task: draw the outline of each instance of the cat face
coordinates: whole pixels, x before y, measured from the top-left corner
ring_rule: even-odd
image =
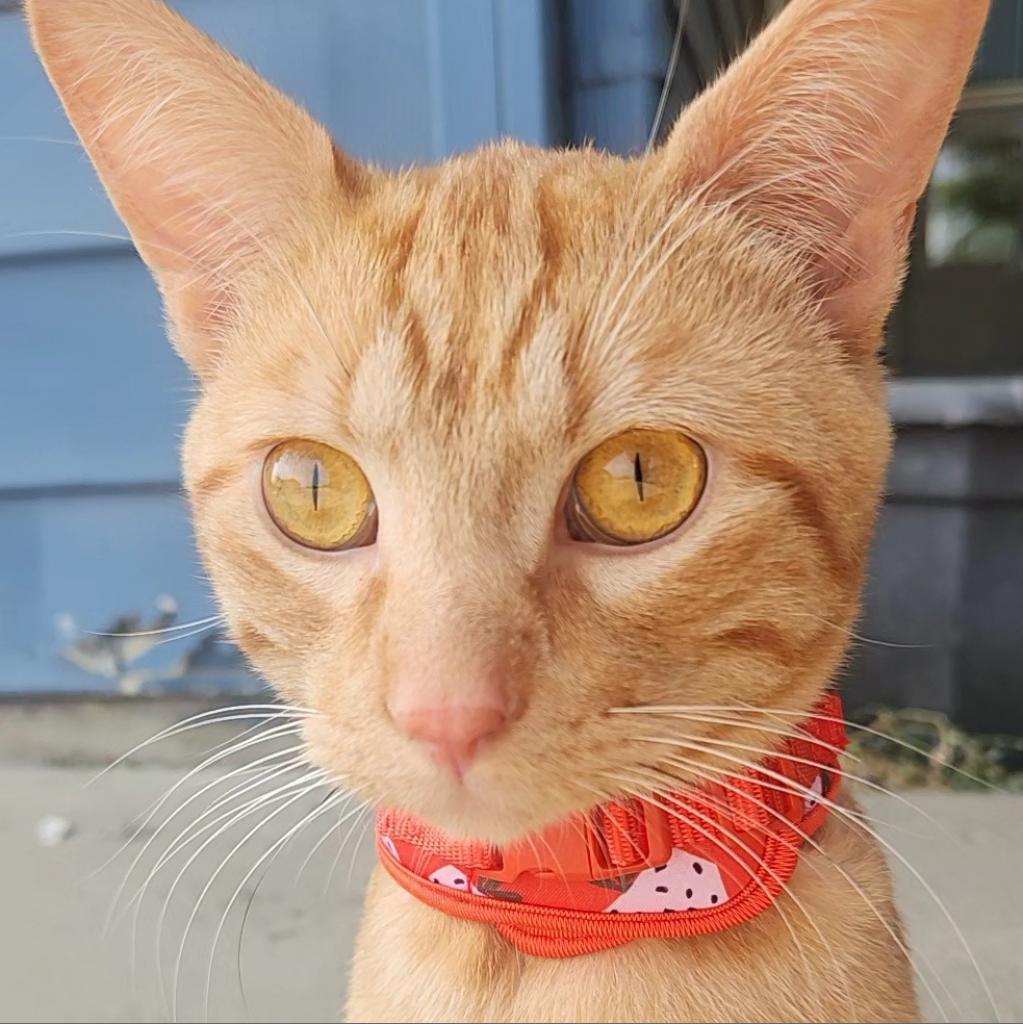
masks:
[[[185,442],[185,473],[201,548],[234,639],[287,700],[315,710],[305,729],[310,758],[378,803],[401,806],[456,834],[506,842],[628,787],[650,788],[664,774],[681,727],[672,717],[616,715],[613,708],[670,705],[808,708],[837,671],[855,611],[890,440],[876,347],[898,283],[910,218],[952,110],[987,4],[970,0],[945,11],[878,0],[797,0],[723,80],[686,113],[662,150],[630,162],[590,151],[551,153],[507,142],[435,167],[394,175],[362,167],[335,150],[321,128],[154,0],[79,0],[73,12],[41,0],[28,4],[38,46],[99,169],[163,288],[178,344],[204,385]],[[610,440],[637,429],[680,441],[705,470],[677,527],[626,545],[578,526],[579,465]],[[266,460],[295,440],[328,447],[323,470],[368,488],[353,546],[324,551],[308,546],[268,503]],[[768,747],[769,734],[690,720],[684,736]],[[465,759],[438,759],[433,728],[455,716],[471,735]],[[729,768],[712,746],[689,748],[695,765]],[[915,46],[921,33],[934,38],[923,70]]]
[[[887,449],[887,425],[875,365],[851,360],[821,324],[810,298],[768,246],[756,246],[737,218],[696,205],[658,242],[665,209],[644,210],[635,166],[590,154],[552,155],[509,144],[398,182],[383,178],[313,251],[284,253],[285,271],[269,279],[205,389],[188,433],[185,462],[201,545],[234,636],[256,665],[290,700],[322,712],[308,727],[312,756],[383,803],[403,803],[450,829],[502,839],[589,803],[621,772],[634,771],[657,756],[632,718],[607,714],[620,705],[738,702],[804,707],[834,671],[852,615]],[[708,480],[694,514],[671,536],[629,548],[575,540],[567,529],[566,499],[579,460],[607,439],[635,427],[683,432],[707,453]],[[326,554],[286,539],[266,511],[260,484],[263,460],[290,437],[314,440],[352,455],[376,496],[376,543]],[[396,729],[387,701],[407,687],[443,700],[477,702],[482,679],[495,676],[509,704],[507,728],[482,747],[462,782],[433,763],[425,746]],[[323,331],[290,278],[296,269]]]

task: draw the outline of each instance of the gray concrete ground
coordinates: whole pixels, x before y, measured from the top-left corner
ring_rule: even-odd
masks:
[[[159,990],[155,943],[159,909],[195,845],[158,873],[139,916],[133,984],[130,914],[103,936],[103,920],[120,878],[154,830],[147,828],[115,863],[92,875],[130,837],[137,814],[182,776],[170,757],[116,770],[84,789],[93,767],[40,763],[54,758],[10,758],[1,747],[0,832],[0,1021],[156,1021],[169,1019],[169,1009]],[[272,865],[247,914],[241,957],[245,999],[238,982],[239,924],[259,871],[246,883],[221,938],[213,966],[209,1019],[215,1021],[337,1021],[363,886],[372,856],[369,842],[349,843],[326,885],[347,826],[337,831],[314,853],[296,885],[295,876],[317,840],[338,817],[334,813],[295,838]],[[878,820],[895,824],[882,830],[948,905],[993,990],[1004,1021],[1023,1021],[1023,891],[1019,875],[1023,838],[1023,797],[917,793],[908,794],[940,827],[891,798],[870,798],[868,807]],[[192,924],[182,960],[177,1011],[180,1021],[200,1020],[211,947],[223,909],[248,870],[290,822],[314,807],[321,794],[310,794],[241,848],[207,893]],[[896,864],[900,893],[918,963],[930,963],[959,1006],[946,1008],[952,1020],[995,1019],[955,934],[931,898],[902,865]],[[170,903],[162,952],[164,984],[168,989],[186,921],[213,870],[248,830],[240,827],[214,840],[183,875]],[[38,825],[44,815],[61,815],[74,824],[74,834],[50,848],[39,843]],[[153,841],[150,852],[164,848],[190,817],[185,811]],[[215,777],[208,773],[179,792],[192,793]],[[144,873],[140,870],[128,892],[134,892]],[[153,866],[148,854],[139,865]]]

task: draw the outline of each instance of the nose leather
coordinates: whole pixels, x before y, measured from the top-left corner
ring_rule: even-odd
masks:
[[[469,768],[483,742],[494,738],[502,731],[506,723],[505,711],[492,707],[473,707],[450,706],[433,708],[408,708],[392,712],[395,723],[405,735],[426,745],[435,761],[461,777]]]

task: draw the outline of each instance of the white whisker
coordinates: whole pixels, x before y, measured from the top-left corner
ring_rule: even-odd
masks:
[[[187,632],[177,634],[155,642],[152,646],[157,647],[187,639],[215,629],[222,624],[218,621],[194,629]]]
[[[943,1006],[926,977],[914,961],[912,954],[894,927],[883,915],[859,883],[835,860],[829,856],[815,839],[766,802],[754,797],[746,791],[729,783],[724,773],[706,770],[704,765],[692,759],[674,755],[667,760],[734,794],[741,799],[750,801],[762,809],[785,827],[790,829],[829,863],[861,898],[898,947],[945,1021],[949,1019]],[[961,1012],[958,1004],[933,965],[925,955],[920,952],[919,959],[928,969],[956,1012]],[[820,877],[822,873],[812,860],[804,858],[802,862],[812,868]],[[842,817],[837,819],[849,829],[854,826]]]
[[[347,885],[351,886],[354,868],[366,836],[374,820],[372,805],[366,803],[363,808],[363,812],[356,818],[356,826],[359,831],[353,847],[346,878]]]
[[[764,861],[754,850],[719,823],[712,822],[693,808],[688,808],[685,814],[658,799],[656,793],[648,794],[636,789],[636,785],[647,788],[651,782],[641,776],[631,779],[607,773],[605,777],[627,784],[625,792],[638,799],[647,801],[687,825],[709,842],[728,853],[727,847],[706,828],[702,827],[692,820],[689,814],[694,812],[708,825],[713,824],[724,833],[757,864],[759,864],[780,889],[786,892],[811,929],[817,934],[823,948],[830,951],[838,976],[843,978],[834,950],[800,900],[792,892],[790,888]],[[816,975],[791,921],[776,901],[763,881],[751,872],[754,882],[771,900],[802,961],[808,987]]]
[[[266,717],[281,716],[312,716],[320,714],[313,709],[290,705],[253,703],[218,708],[196,714],[162,730],[125,752],[87,781],[84,785],[88,787],[102,778],[109,772],[142,750],[152,744],[190,730],[194,723],[216,724],[220,721],[235,721],[241,719],[237,717],[218,718],[236,712],[242,712],[241,718],[256,718],[261,711],[274,712]]]
[[[304,777],[302,781],[309,783],[296,794],[291,796],[279,807],[268,814],[241,839],[221,861],[202,889],[187,920],[175,960],[172,977],[171,998],[171,1016],[177,1020],[177,1000],[181,967],[188,938],[198,912],[215,882],[231,859],[262,829],[271,821],[289,808],[324,784],[324,772],[315,770]],[[157,962],[161,962],[160,939],[165,921],[167,909],[181,879],[198,854],[230,825],[221,828],[196,851],[178,874],[164,902],[157,925]]]
[[[261,855],[240,881],[229,899],[220,919],[213,938],[206,978],[203,1003],[204,1019],[208,1019],[208,1013],[214,963],[217,950],[223,930],[233,907],[244,887],[252,876],[268,858],[275,858],[291,839],[320,816],[336,808],[339,803],[346,798],[347,794],[336,794],[309,812],[296,824],[290,828]],[[347,813],[354,815],[360,808]]]
[[[253,773],[255,777],[246,779],[223,794],[179,833],[160,857],[141,887],[125,906],[126,910],[142,895],[156,873],[178,850],[178,843],[185,834],[199,826],[208,816],[257,786],[303,764],[305,759],[299,756],[283,763],[260,767],[270,761],[304,749],[301,744],[280,751],[276,751],[215,779],[180,804],[153,832],[131,863],[116,893],[108,915],[109,923],[137,867],[153,844],[174,819],[192,803],[210,790],[225,783],[235,775]]]
[[[665,76],[654,117],[645,148],[645,153],[649,154],[656,143],[681,54],[682,43],[689,12],[691,0],[680,0],[674,37]]]
[[[81,143],[75,139],[65,139],[53,137],[26,135],[6,135],[0,137],[0,142],[24,142],[67,146],[82,149]]]
[[[131,932],[132,970],[133,977],[135,970],[135,953],[137,946],[138,923],[149,886],[160,870],[179,852],[216,826],[226,818],[230,819],[197,848],[180,870],[173,881],[158,918],[156,933],[157,963],[161,962],[161,957],[163,921],[174,892],[189,868],[209,845],[236,824],[257,811],[291,795],[292,790],[306,784],[312,776],[306,776],[279,785],[269,793],[259,794],[240,805],[232,808],[200,828],[186,840],[183,832],[176,838],[174,849],[164,852],[132,898],[126,909],[133,904]],[[166,1005],[166,997],[161,972],[158,976],[161,1001]],[[268,779],[260,779],[261,782],[270,781],[287,772],[282,771]],[[193,826],[189,824],[184,832],[190,831]]]
[[[331,836],[343,826],[347,818],[342,816],[338,821],[329,827],[314,845],[303,860],[293,882],[293,889],[297,887],[309,864],[317,852]],[[356,797],[354,793],[349,793],[345,802],[341,804],[342,811],[347,807],[347,803]]]
[[[97,870],[101,870],[114,860],[142,833],[162,807],[178,789],[200,772],[228,758],[262,743],[291,734],[298,734],[295,724],[288,723],[280,726],[273,727],[243,741],[238,741],[206,758],[183,776],[166,791],[151,807],[142,821],[114,855]]]
[[[740,702],[732,705],[656,705],[609,708],[609,714],[679,714],[693,712],[747,712],[770,716],[780,716],[806,720],[808,712],[788,708],[764,707]],[[843,725],[847,728],[885,740],[903,749],[910,751],[979,785],[996,792],[1006,792],[1002,788],[945,760],[925,749],[872,727],[842,717],[823,714],[814,714],[821,720]]]
[[[833,801],[822,801],[820,796],[815,794],[813,798],[825,803],[835,813],[854,823],[881,845],[905,867],[925,890],[954,932],[961,947],[965,952],[991,1006],[997,1021],[1001,1021],[1000,1012],[989,985],[970,946],[967,942],[958,924],[930,885],[913,865],[885,838],[868,827],[854,815]],[[719,750],[703,747],[705,740],[684,743],[691,751],[722,759],[748,767],[793,785],[809,794],[810,790],[779,774],[766,769],[763,765],[725,754]],[[878,791],[905,804],[928,819],[944,831],[944,827],[920,808],[896,794],[876,785]],[[855,781],[865,781],[841,772],[836,772]],[[791,758],[809,764],[814,763],[803,759]],[[759,752],[757,748],[749,748],[755,753]],[[742,749],[743,745],[734,745]]]
[[[324,887],[324,895],[328,892],[335,872],[342,856],[360,822],[367,812],[371,810],[371,805],[365,803],[360,809],[357,817],[350,827],[341,843],[333,861]]]
[[[925,819],[943,833],[948,834],[947,828],[930,814],[909,799],[873,781],[836,767],[822,765],[811,759],[747,744],[701,736],[686,738],[683,744],[706,755],[753,767],[759,772],[784,783],[793,781],[786,776],[768,769],[765,765],[722,753],[720,747],[756,754],[762,757],[775,757],[827,771],[851,782],[860,784],[897,801]],[[667,738],[646,737],[638,737],[646,742],[676,745],[678,741]]]
[[[210,628],[225,621],[221,614],[209,617],[153,630],[129,630],[121,632],[107,632],[82,629],[78,632],[89,636],[115,638],[127,638],[155,636],[173,632],[178,632],[200,626]]]

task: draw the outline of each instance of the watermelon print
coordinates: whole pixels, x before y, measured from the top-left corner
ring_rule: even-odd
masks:
[[[823,795],[825,787],[825,782],[824,773],[818,773],[809,787],[810,793],[804,798],[805,812],[808,816],[818,805],[820,799]]]
[[[416,865],[415,873],[435,885],[454,891],[502,901],[606,913],[662,913],[719,906],[726,902],[740,874],[737,862],[724,872],[729,881],[727,887],[716,862],[703,854],[674,850],[667,863],[629,874],[598,879],[567,881],[561,878],[536,874],[524,874],[512,882],[501,882],[486,875],[485,871],[456,865],[436,856],[432,856],[386,834],[380,834],[379,843],[397,864]],[[740,876],[743,883],[749,878],[744,870]]]
[[[725,902],[727,895],[718,867],[710,861],[695,857],[681,850],[675,850],[667,864],[645,870],[637,875],[631,886],[608,906],[605,913],[654,913],[677,912],[716,906]]]
[[[692,834],[684,848],[676,846],[666,862],[633,871],[588,878],[566,878],[552,871],[527,871],[515,879],[499,880],[491,876],[487,868],[453,862],[452,855],[458,852],[449,845],[432,854],[417,832],[408,838],[390,829],[379,833],[379,844],[391,860],[441,888],[500,902],[606,914],[661,914],[721,908],[750,886],[762,890],[763,880],[755,883],[756,859],[764,848],[765,832],[748,832],[736,843],[729,843],[724,833],[714,837],[708,828],[701,829],[707,835]],[[830,772],[808,773],[802,789],[797,828],[818,813],[822,798],[831,796],[836,779]],[[556,849],[555,832],[548,836],[550,848]]]
[[[457,891],[468,892],[478,895],[483,895],[470,881],[469,876],[455,865],[447,864],[433,871],[428,877],[429,881]]]
[[[514,879],[494,879],[487,865],[471,866],[469,860],[459,863],[451,858],[459,852],[448,840],[441,840],[433,853],[427,834],[416,824],[408,836],[400,826],[378,832],[382,856],[440,888],[501,903],[608,914],[661,914],[722,908],[746,890],[763,890],[763,880],[755,882],[756,860],[764,849],[767,832],[746,832],[738,843],[730,843],[723,832],[715,837],[707,827],[689,836],[685,846],[675,846],[666,862],[635,870],[588,878],[559,876],[555,871],[526,871]],[[831,796],[837,778],[829,772],[807,773],[800,801],[797,828],[825,809],[819,805],[823,796]],[[556,849],[555,832],[547,837],[552,849]]]

